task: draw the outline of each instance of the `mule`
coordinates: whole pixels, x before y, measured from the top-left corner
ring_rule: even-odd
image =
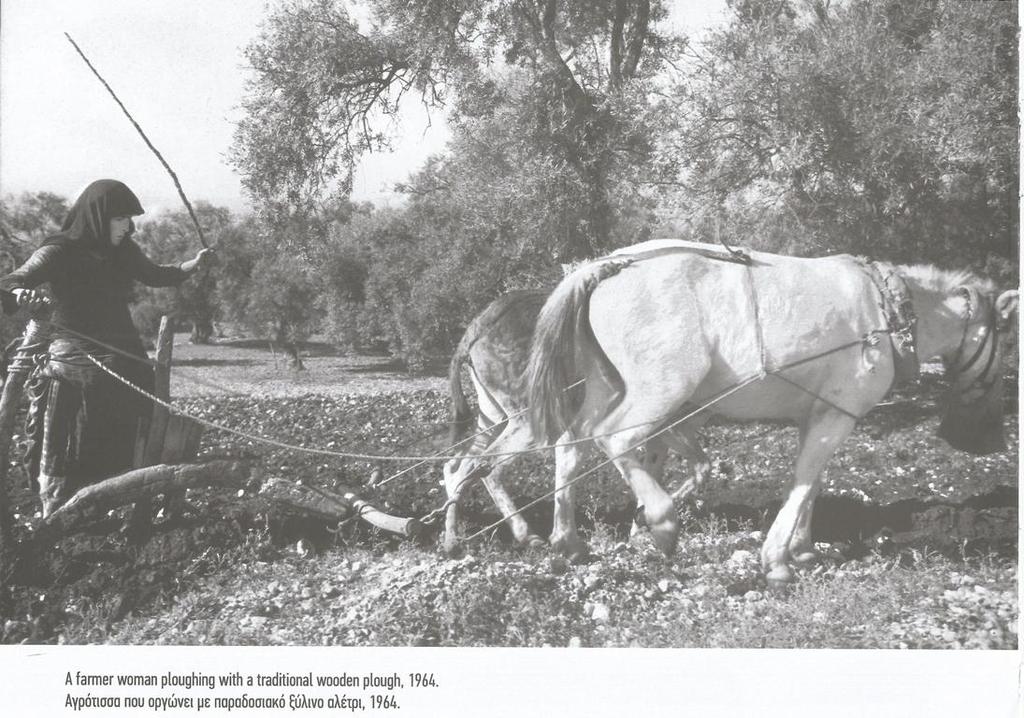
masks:
[[[732,420],[780,420],[795,423],[800,433],[792,489],[763,541],[761,564],[771,584],[793,581],[791,565],[815,559],[810,529],[814,498],[821,489],[824,467],[859,419],[887,394],[898,372],[914,372],[920,358],[941,357],[952,380],[940,433],[955,448],[985,454],[1002,448],[1002,387],[1000,334],[1009,329],[1017,308],[1017,290],[997,294],[992,284],[966,272],[947,272],[928,266],[894,266],[843,255],[808,259],[753,252],[742,262],[719,246],[673,240],[653,240],[584,265],[563,279],[541,309],[527,371],[532,432],[548,442],[567,432],[592,437],[622,473],[643,506],[646,522],[658,546],[671,555],[678,539],[678,518],[671,499],[661,488],[657,468],[645,464],[636,449],[694,408]],[[586,382],[583,396],[564,391],[581,377]]]
[[[477,434],[461,459],[448,460],[444,467],[444,483],[450,503],[447,509],[443,550],[453,554],[458,548],[459,499],[472,480],[479,476],[507,523],[516,542],[528,546],[540,546],[546,542],[530,531],[527,521],[519,514],[501,479],[515,456],[479,458],[481,454],[528,451],[536,444],[525,409],[527,393],[522,380],[537,319],[548,293],[542,290],[518,290],[499,297],[471,322],[458,345],[450,363],[449,382],[452,412],[452,429],[449,445],[456,446],[469,433],[473,424],[473,414],[462,387],[462,367],[467,367],[477,398]],[[575,436],[566,431],[555,450],[556,484],[554,529],[549,541],[553,549],[574,560],[584,557],[589,550],[576,531],[573,480],[579,471],[583,446],[571,443]],[[644,459],[660,476],[669,446],[686,457],[693,472],[672,495],[681,500],[703,485],[710,471],[710,464],[691,429],[653,439],[645,449]]]

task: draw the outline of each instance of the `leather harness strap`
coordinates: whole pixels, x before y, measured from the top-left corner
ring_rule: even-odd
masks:
[[[887,326],[893,350],[894,372],[894,384],[913,380],[917,378],[920,372],[920,362],[917,355],[916,344],[917,317],[914,311],[911,294],[905,279],[890,265],[883,265],[871,260],[862,260],[862,264],[873,282],[879,290],[882,300],[880,304]]]

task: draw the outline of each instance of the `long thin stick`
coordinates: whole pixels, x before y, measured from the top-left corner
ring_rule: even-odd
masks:
[[[176,174],[152,143],[109,85],[92,64],[77,44],[66,31],[65,36],[89,68],[106,89],[130,121],[151,151],[155,154],[171,177],[179,195],[187,209],[195,226],[201,243],[204,248],[209,247],[192,206],[183,190]]]

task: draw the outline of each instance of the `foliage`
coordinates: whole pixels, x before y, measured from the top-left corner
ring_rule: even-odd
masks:
[[[23,193],[17,197],[10,195],[0,198],[0,275],[13,271],[24,262],[45,238],[59,231],[69,209],[66,199],[51,192],[41,191],[33,193]],[[23,332],[24,321],[18,320],[0,322],[0,346],[6,346]]]
[[[269,229],[258,221],[250,220],[244,225],[222,234],[219,251],[221,276],[218,283],[217,296],[229,319],[260,337],[265,337],[288,352],[293,368],[303,368],[299,347],[319,326],[321,318],[320,286],[309,262],[288,249],[295,244],[287,242],[289,232],[301,233],[309,229],[309,225],[293,225],[285,229]]]
[[[613,199],[622,168],[642,164],[649,138],[644,131],[650,80],[677,44],[654,30],[666,11],[658,0],[621,0],[612,4],[549,0],[536,5],[518,0],[469,0],[453,5],[432,0],[377,0],[367,3],[365,22],[332,0],[289,0],[275,10],[246,54],[254,71],[245,102],[246,114],[236,132],[233,158],[248,188],[270,215],[307,211],[324,192],[349,190],[353,165],[364,152],[388,146],[382,122],[395,114],[409,92],[430,107],[450,106],[462,133],[481,143],[490,130],[506,126],[508,139],[495,154],[504,155],[497,166],[518,166],[527,159],[526,179],[547,175],[559,190],[554,206],[545,203],[532,209],[555,217],[559,200],[574,206],[562,219],[565,231],[544,239],[563,260],[577,259],[608,248],[617,216]],[[534,194],[551,189],[528,182],[514,189]],[[483,191],[501,190],[507,179],[482,185]]]
[[[983,264],[989,256],[1001,257],[1005,268],[1015,272],[1017,218],[1017,52],[1015,4],[917,0],[911,2],[735,0],[729,25],[712,33],[702,49],[690,53],[689,72],[681,76],[674,91],[680,122],[662,147],[661,161],[678,169],[677,203],[693,218],[693,230],[708,235],[710,220],[722,221],[731,241],[788,252],[817,253],[852,251],[894,259]]]
[[[216,267],[193,276],[177,287],[155,289],[139,286],[136,291],[137,302],[133,307],[133,317],[141,330],[148,335],[154,334],[161,315],[172,315],[179,321],[191,324],[191,340],[195,343],[208,343],[213,332],[213,323],[222,311],[216,304],[216,292],[218,271]],[[162,264],[176,264],[193,257],[200,247],[191,217],[182,209],[163,213],[141,225],[135,239],[153,261]],[[221,235],[234,229],[235,220],[227,208],[213,206],[204,202],[197,202],[194,209],[205,234],[216,246]]]
[[[6,273],[22,263],[45,238],[59,231],[62,224],[69,211],[69,206],[66,199],[56,194],[45,191],[31,193],[23,193],[16,197],[8,195],[0,199],[0,263],[0,271]]]

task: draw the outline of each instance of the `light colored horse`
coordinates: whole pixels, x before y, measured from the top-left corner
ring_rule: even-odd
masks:
[[[883,398],[893,384],[902,336],[893,335],[895,317],[916,315],[916,353],[920,358],[942,357],[953,380],[940,433],[956,448],[985,453],[1002,447],[1002,383],[998,329],[1008,327],[1017,307],[1017,290],[995,294],[993,286],[967,273],[944,272],[931,267],[870,264],[847,255],[807,259],[752,252],[750,265],[736,261],[719,246],[659,239],[582,266],[559,284],[541,311],[529,365],[531,419],[536,436],[553,441],[567,431],[593,437],[626,478],[644,509],[646,522],[660,548],[671,554],[677,541],[678,519],[672,502],[659,485],[660,476],[637,455],[636,448],[693,408],[713,402],[706,412],[737,420],[782,420],[796,423],[800,433],[792,490],[767,534],[761,554],[763,568],[772,584],[792,581],[791,560],[800,563],[815,558],[810,532],[811,514],[825,465],[862,416]],[[582,399],[563,390],[582,377],[587,391]]]
[[[443,549],[453,554],[458,546],[458,499],[478,474],[509,526],[516,541],[523,545],[543,545],[543,540],[531,532],[525,519],[519,513],[500,479],[515,456],[479,457],[483,454],[528,451],[536,444],[526,412],[526,392],[522,380],[537,319],[548,292],[540,290],[522,290],[509,293],[493,301],[467,328],[451,360],[449,375],[453,422],[449,445],[455,445],[469,432],[473,422],[473,414],[463,392],[461,372],[463,366],[468,368],[477,398],[477,435],[461,459],[448,461],[444,467],[444,481],[448,498],[454,501],[447,508]],[[554,549],[575,560],[587,554],[588,548],[576,531],[572,482],[579,470],[584,446],[570,443],[575,436],[569,431],[559,438],[560,446],[555,449],[556,479],[555,528],[549,540]],[[696,438],[687,427],[686,431],[671,432],[650,442],[644,452],[644,461],[660,476],[669,446],[687,457],[693,472],[672,495],[681,500],[703,484],[711,467]]]

